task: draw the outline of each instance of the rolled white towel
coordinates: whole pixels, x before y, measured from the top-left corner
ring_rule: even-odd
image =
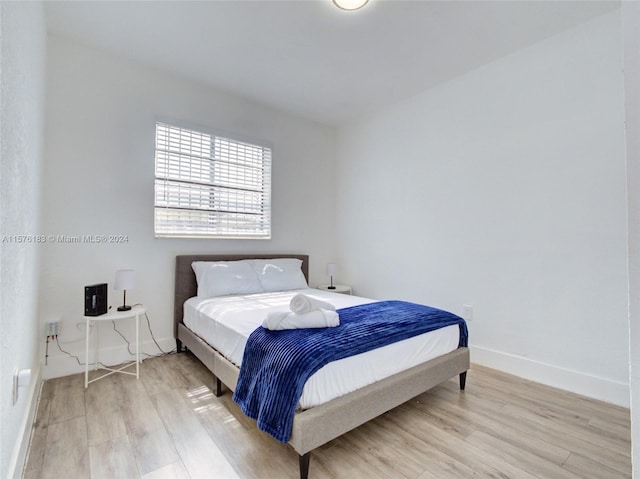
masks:
[[[269,312],[262,325],[267,329],[272,330],[299,329],[308,328],[314,328],[335,327],[340,324],[339,317],[337,312],[322,309],[318,309],[310,312],[301,314],[285,311]]]
[[[290,301],[290,308],[292,312],[300,314],[310,312],[315,310],[322,309],[329,311],[335,311],[335,306],[329,303],[306,295],[298,292]]]

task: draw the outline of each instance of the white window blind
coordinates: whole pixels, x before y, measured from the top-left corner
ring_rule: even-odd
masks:
[[[271,210],[271,152],[269,148],[165,124],[156,123],[155,165],[155,236],[239,238],[270,238]]]

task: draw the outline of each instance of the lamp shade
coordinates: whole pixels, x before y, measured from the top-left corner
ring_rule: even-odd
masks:
[[[135,288],[135,270],[117,270],[116,272],[114,286],[114,290],[119,291],[130,290]]]
[[[328,276],[332,276],[336,275],[337,269],[337,264],[333,263],[327,263],[326,268],[326,275]]]
[[[333,0],[333,3],[338,7],[344,10],[356,10],[362,7],[369,2],[366,0]]]

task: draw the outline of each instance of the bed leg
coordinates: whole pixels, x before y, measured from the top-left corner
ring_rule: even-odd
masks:
[[[460,389],[460,390],[464,391],[465,389],[466,382],[467,370],[459,375]]]
[[[223,394],[223,388],[222,383],[218,377],[214,376],[214,390],[213,392],[215,397],[221,397]]]
[[[178,353],[182,352],[182,341],[181,341],[178,339],[176,339],[176,349]]]
[[[308,474],[310,461],[310,452],[307,452],[307,453],[303,455],[299,455],[299,457],[300,479],[306,479],[308,478]]]

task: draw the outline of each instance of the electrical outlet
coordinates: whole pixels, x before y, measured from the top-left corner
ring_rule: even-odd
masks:
[[[48,322],[46,326],[46,330],[47,336],[55,336],[59,335],[60,326],[60,322],[58,321],[51,321],[53,322]]]
[[[470,305],[465,305],[467,304],[463,305],[463,318],[467,321],[472,321],[473,319],[473,307]]]
[[[31,370],[29,369],[18,371],[18,369],[14,369],[13,378],[13,382],[12,403],[14,406],[17,402],[19,397],[19,389],[29,386],[31,379]]]

